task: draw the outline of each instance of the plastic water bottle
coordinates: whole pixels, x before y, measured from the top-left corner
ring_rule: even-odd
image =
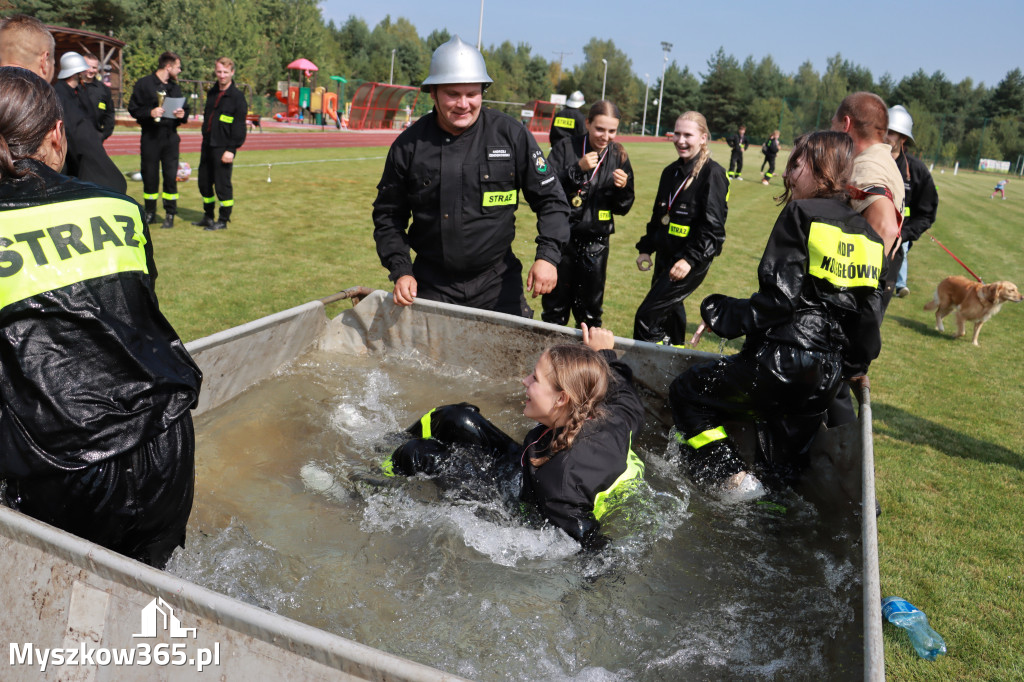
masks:
[[[890,622],[908,631],[911,642],[920,657],[933,662],[939,655],[946,654],[946,645],[943,639],[929,624],[925,614],[904,599],[897,597],[888,597],[882,600],[882,614]]]

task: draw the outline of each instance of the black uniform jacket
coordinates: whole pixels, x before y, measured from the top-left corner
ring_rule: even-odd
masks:
[[[586,118],[579,108],[565,107],[553,117],[549,135],[550,148],[552,151],[563,139],[576,136],[586,132]]]
[[[731,147],[734,152],[742,151],[747,149],[749,145],[748,139],[746,135],[740,135],[738,132],[727,138],[727,144]]]
[[[112,99],[112,95],[109,87],[98,80],[80,86],[82,87],[94,121],[102,139],[107,139],[113,132],[115,125],[115,111]]]
[[[709,265],[713,258],[721,253],[725,238],[725,225],[728,209],[726,201],[729,185],[724,169],[710,158],[693,182],[676,196],[670,211],[668,204],[671,197],[691,173],[696,160],[686,164],[680,159],[666,167],[662,174],[654,205],[653,213],[645,234],[635,246],[640,253],[657,254],[659,259],[667,258],[674,262],[684,257],[692,268]],[[667,212],[671,221],[667,225],[662,222]]]
[[[904,221],[901,230],[902,241],[912,242],[918,239],[929,229],[936,219],[938,203],[938,195],[931,174],[924,162],[903,152],[895,161],[904,179],[905,195]]]
[[[244,144],[246,137],[246,118],[248,107],[243,93],[232,82],[221,97],[220,85],[216,84],[207,92],[202,130],[203,140],[202,145],[214,148],[222,148],[233,153]]]
[[[412,273],[411,248],[422,258],[440,265],[455,275],[475,275],[502,261],[514,239],[519,189],[537,216],[537,257],[558,266],[562,247],[569,237],[568,204],[555,174],[529,132],[521,123],[502,113],[482,108],[478,120],[460,135],[452,135],[438,127],[435,111],[426,115],[402,133],[390,147],[373,209],[374,237],[381,262],[389,271],[391,281]]]
[[[521,499],[536,504],[547,519],[575,539],[582,542],[585,536],[597,529],[597,523],[593,513],[595,496],[608,488],[626,471],[631,438],[638,435],[644,420],[643,405],[632,383],[632,370],[616,359],[613,351],[602,351],[611,368],[608,392],[603,404],[605,415],[584,425],[570,448],[560,451],[538,469],[529,462],[531,457],[544,456],[555,434],[540,424],[527,434],[524,445]]]
[[[124,196],[56,173],[36,161],[24,161],[36,175],[0,183],[0,475],[22,476],[76,470],[136,448],[167,429],[197,402],[202,374],[159,309],[153,286],[156,273],[149,233],[138,204]]]
[[[89,110],[88,100],[82,88],[73,89],[64,81],[58,81],[54,87],[62,106],[68,147],[65,162],[66,174],[123,193],[127,191],[127,182],[123,174],[112,161],[103,147],[101,134],[96,128],[95,121]]]
[[[778,140],[774,138],[769,138],[764,144],[762,149],[763,153],[766,157],[776,157],[780,149]]]
[[[589,144],[589,137],[585,134],[576,137],[564,139],[552,150],[549,160],[555,170],[570,205],[570,221],[572,238],[601,237],[614,233],[613,215],[626,215],[634,202],[634,177],[631,165],[621,146],[615,143],[610,144],[592,182],[593,171],[583,171],[577,163],[584,154],[584,144],[587,151],[593,151]],[[613,171],[621,168],[628,176],[626,187],[619,188],[614,185]],[[578,194],[584,200],[580,207],[572,206],[571,199]]]
[[[746,335],[748,344],[766,340],[813,351],[842,353],[844,363],[844,376],[862,375],[880,350],[881,291],[878,286],[883,257],[884,244],[864,218],[846,204],[832,199],[809,199],[790,202],[779,215],[768,241],[758,269],[759,290],[748,299],[739,299],[717,294],[707,297],[701,305],[702,318],[716,334],[726,339]]]
[[[129,114],[139,122],[143,134],[149,134],[156,133],[160,127],[170,127],[174,129],[188,120],[190,109],[189,101],[186,97],[184,106],[185,116],[179,119],[174,116],[172,111],[166,111],[158,123],[151,115],[151,110],[158,107],[158,91],[165,92],[167,97],[182,97],[183,93],[177,81],[173,80],[164,83],[154,74],[149,74],[136,82],[128,106]]]

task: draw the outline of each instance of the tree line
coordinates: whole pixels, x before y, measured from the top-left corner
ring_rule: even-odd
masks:
[[[785,143],[804,131],[825,127],[840,100],[851,91],[868,90],[877,93],[889,104],[904,104],[914,117],[918,153],[927,158],[946,163],[992,158],[1016,161],[1024,152],[1024,75],[1019,67],[1011,70],[992,88],[968,78],[954,84],[940,71],[928,74],[922,68],[896,82],[887,72],[876,79],[871,71],[835,54],[820,74],[809,59],[792,74],[786,74],[770,56],[740,60],[720,47],[697,73],[673,60],[665,67],[661,126],[656,129],[657,99],[662,86],[660,73],[645,79],[634,71],[632,61],[609,39],[594,37],[583,47],[584,61],[566,70],[560,62],[535,54],[528,43],[490,45],[483,50],[494,83],[485,97],[516,115],[522,103],[580,89],[591,103],[599,98],[607,59],[606,97],[621,107],[623,130],[638,132],[645,117],[647,134],[664,133],[679,112],[695,108],[707,117],[714,137],[725,136],[744,123],[753,141],[760,141],[778,127]],[[286,65],[300,56],[320,66],[318,85],[329,85],[330,74],[347,78],[347,98],[361,81],[389,81],[416,86],[426,77],[432,51],[452,36],[446,29],[435,29],[424,37],[408,19],[386,17],[371,29],[363,19],[352,15],[341,26],[323,19],[317,0],[160,0],[14,0],[10,10],[31,14],[50,24],[88,29],[116,37],[128,43],[124,51],[126,91],[136,79],[154,70],[159,53],[169,49],[181,54],[184,80],[211,80],[215,58],[226,55],[236,60],[236,79],[260,95],[272,94],[289,75]],[[430,110],[429,98],[420,96],[415,114]]]

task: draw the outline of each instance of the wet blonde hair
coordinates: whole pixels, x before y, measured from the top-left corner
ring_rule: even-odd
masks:
[[[710,134],[706,118],[700,113],[696,111],[686,111],[678,117],[676,122],[685,120],[696,123],[701,133],[707,140],[702,144],[692,172],[692,177],[696,178],[699,174],[702,168],[710,158],[710,153],[708,147],[708,141],[710,138]]]
[[[565,420],[564,425],[558,428],[550,446],[550,455],[530,459],[532,466],[539,467],[548,461],[555,453],[570,448],[587,420],[601,417],[603,413],[602,404],[607,394],[609,369],[606,360],[597,352],[585,346],[570,344],[561,344],[547,349],[544,353],[548,358],[551,369],[549,378],[555,390],[564,392],[568,399],[560,418]]]

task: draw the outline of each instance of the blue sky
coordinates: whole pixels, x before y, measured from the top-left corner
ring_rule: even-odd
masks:
[[[929,74],[940,69],[954,84],[966,78],[994,87],[1011,69],[1024,66],[1024,0],[986,0],[977,4],[953,0],[869,2],[802,2],[787,0],[760,3],[747,0],[682,2],[643,0],[576,0],[569,2],[526,0],[483,0],[483,45],[526,42],[536,54],[550,61],[559,59],[558,52],[564,52],[563,65],[568,69],[584,60],[583,47],[591,37],[610,39],[632,59],[634,73],[656,80],[662,71],[661,41],[674,43],[669,58],[698,75],[706,71],[707,59],[721,46],[741,62],[750,54],[758,61],[769,53],[786,74],[792,74],[808,59],[821,74],[829,57],[836,54],[871,70],[876,81],[887,71],[897,81],[920,68]],[[424,38],[435,28],[446,28],[474,45],[477,39],[481,2],[477,0],[389,0],[379,3],[354,3],[349,0],[322,0],[323,18],[343,24],[351,14],[363,18],[371,29],[386,16],[408,18]],[[868,10],[876,10],[874,18],[867,18]],[[859,7],[861,16],[851,15]]]

